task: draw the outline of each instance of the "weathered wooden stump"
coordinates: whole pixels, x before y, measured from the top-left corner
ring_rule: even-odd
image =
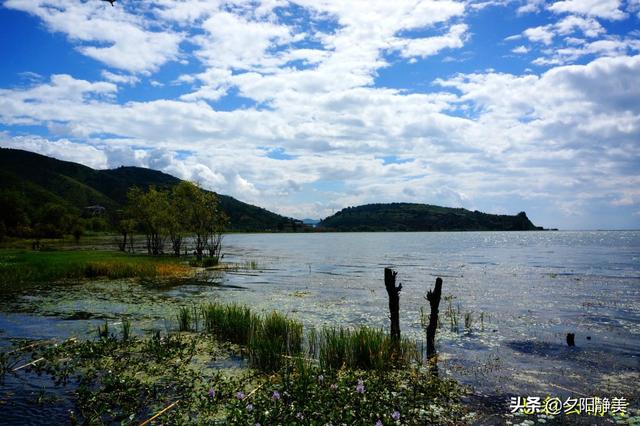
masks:
[[[439,276],[436,280],[434,291],[429,290],[425,298],[429,301],[430,307],[429,323],[427,327],[427,358],[430,359],[436,355],[435,344],[435,335],[437,330],[439,306],[442,288],[442,280]]]
[[[567,333],[566,340],[568,346],[570,347],[574,347],[575,345],[575,333]]]
[[[396,285],[396,280],[397,272],[396,272],[389,268],[384,269],[385,286],[389,299],[389,305],[391,326],[390,330],[391,338],[395,345],[399,345],[400,339],[399,305],[399,294],[402,288],[402,284]]]

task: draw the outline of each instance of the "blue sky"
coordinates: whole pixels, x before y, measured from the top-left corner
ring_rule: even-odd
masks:
[[[155,168],[286,215],[301,218],[322,218],[344,207],[373,202],[418,202],[512,214],[524,211],[538,225],[568,229],[640,228],[640,0],[453,0],[409,1],[279,0],[247,1],[199,0],[117,1],[114,7],[99,0],[4,0],[0,9],[2,67],[0,71],[0,146],[25,149],[99,168],[133,165]]]

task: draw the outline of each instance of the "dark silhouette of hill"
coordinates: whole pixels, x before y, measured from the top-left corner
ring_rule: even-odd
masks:
[[[317,227],[325,230],[348,231],[508,231],[541,230],[543,229],[534,225],[523,212],[513,216],[489,214],[460,208],[451,208],[425,204],[405,203],[390,203],[386,204],[371,204],[354,207],[348,207],[321,221]]]
[[[96,170],[77,163],[59,160],[31,152],[14,149],[0,148],[0,190],[18,193],[26,205],[26,210],[34,210],[47,203],[53,203],[81,211],[88,206],[97,205],[104,206],[108,214],[122,208],[127,199],[127,190],[134,185],[145,189],[152,185],[160,189],[173,187],[181,180],[159,171],[138,167],[123,167],[107,170]],[[300,222],[277,214],[260,207],[248,204],[226,195],[217,194],[221,208],[230,219],[229,230],[247,232],[300,230],[302,226]]]

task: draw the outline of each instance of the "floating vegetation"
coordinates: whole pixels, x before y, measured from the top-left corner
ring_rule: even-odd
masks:
[[[367,371],[352,369],[327,370],[301,357],[283,357],[278,369],[266,374],[248,370],[228,375],[222,370],[206,368],[206,359],[225,356],[225,352],[205,333],[189,334],[179,333],[163,335],[158,331],[142,339],[134,336],[126,340],[113,337],[84,341],[67,341],[57,345],[50,345],[31,352],[31,358],[44,360],[27,366],[27,370],[48,374],[61,386],[73,382],[79,385],[72,390],[77,411],[69,421],[79,424],[140,424],[155,416],[157,422],[164,424],[327,424],[372,425],[379,421],[385,424],[463,424],[472,419],[465,411],[460,401],[463,389],[451,380],[439,378],[420,366],[399,370],[373,370]],[[266,315],[266,328],[281,331],[289,327],[278,316]]]

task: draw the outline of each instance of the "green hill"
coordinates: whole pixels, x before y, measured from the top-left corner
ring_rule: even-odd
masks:
[[[137,167],[124,167],[108,170],[96,170],[76,163],[59,160],[31,152],[21,150],[0,148],[0,205],[5,226],[9,228],[21,216],[26,216],[23,221],[34,222],[33,215],[45,205],[50,204],[61,206],[69,211],[82,212],[86,206],[100,205],[106,208],[107,216],[114,213],[126,203],[128,189],[134,185],[145,189],[151,185],[161,188],[170,188],[181,181],[176,177],[154,170]],[[303,226],[297,221],[240,201],[230,196],[218,194],[221,208],[230,219],[229,230],[247,232],[300,230]]]
[[[321,221],[318,227],[326,230],[347,231],[508,231],[539,230],[543,229],[532,224],[523,211],[516,216],[490,214],[459,208],[450,208],[424,204],[404,203],[391,203],[389,204],[371,204],[355,207],[348,207]]]

